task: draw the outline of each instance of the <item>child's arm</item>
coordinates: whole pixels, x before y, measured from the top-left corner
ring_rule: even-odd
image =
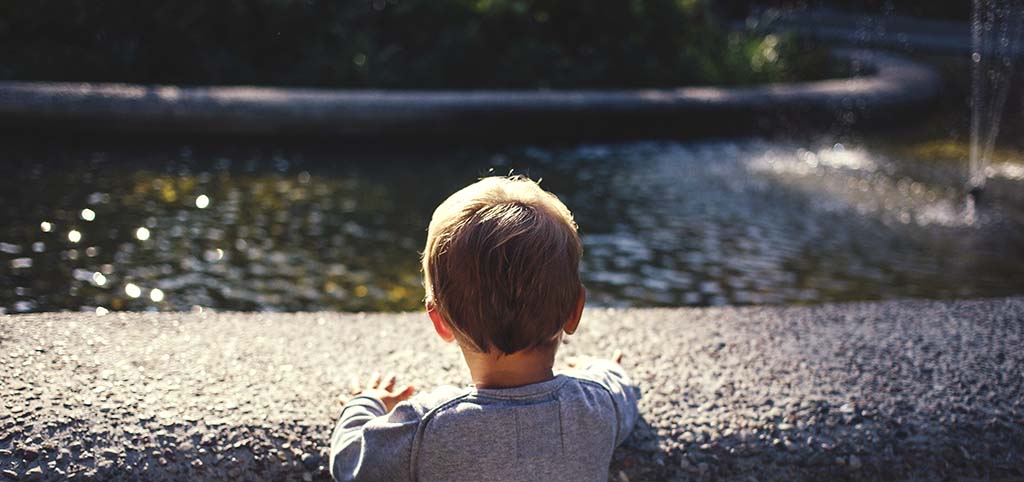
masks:
[[[639,416],[638,406],[639,390],[633,384],[620,363],[622,358],[621,352],[617,350],[611,359],[593,358],[587,357],[581,360],[570,361],[569,366],[581,371],[589,378],[600,383],[608,389],[615,407],[618,421],[618,430],[616,434],[616,445],[621,444],[632,431]]]
[[[393,381],[387,384],[386,389],[380,389],[379,376],[377,381],[371,384],[372,388],[361,392],[346,403],[331,437],[330,466],[332,477],[338,481],[383,480],[405,481],[411,479],[411,459],[412,442],[417,430],[421,415],[412,404],[397,404],[412,394],[411,386],[399,391],[393,391]]]

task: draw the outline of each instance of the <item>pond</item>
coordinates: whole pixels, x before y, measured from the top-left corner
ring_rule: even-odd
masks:
[[[955,298],[1024,294],[1024,164],[995,163],[983,200],[976,207],[965,200],[963,166],[913,158],[865,142],[825,140],[803,142],[743,138],[686,142],[633,142],[546,147],[435,149],[418,152],[371,153],[346,148],[246,147],[240,143],[206,146],[48,148],[37,145],[3,147],[9,168],[0,183],[0,309],[7,313],[62,310],[254,310],[273,311],[417,309],[422,299],[418,259],[431,211],[446,195],[483,175],[521,173],[540,180],[575,212],[585,246],[583,273],[593,306],[745,305],[908,298]]]

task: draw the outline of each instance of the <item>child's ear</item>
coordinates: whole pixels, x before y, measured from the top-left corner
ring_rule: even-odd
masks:
[[[427,302],[426,305],[427,312],[436,332],[440,337],[440,338],[446,342],[452,342],[455,338],[453,333],[434,306],[432,302]]]
[[[578,299],[574,310],[570,318],[563,327],[563,331],[568,335],[570,335],[577,331],[581,319],[585,304],[586,298],[586,289],[581,285]]]

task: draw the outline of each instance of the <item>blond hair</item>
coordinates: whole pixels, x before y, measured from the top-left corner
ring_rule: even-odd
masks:
[[[456,192],[438,206],[431,219],[422,262],[426,299],[449,325],[459,342],[477,351],[487,353],[493,348],[508,354],[554,342],[575,309],[582,286],[579,275],[582,248],[571,212],[555,195],[545,191],[535,182],[525,177],[487,177]]]

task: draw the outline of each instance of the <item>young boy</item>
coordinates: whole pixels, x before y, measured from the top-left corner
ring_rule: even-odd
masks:
[[[394,376],[375,379],[346,403],[331,438],[330,469],[335,480],[415,481],[606,481],[612,452],[630,433],[637,417],[637,392],[618,363],[620,355],[611,360],[590,359],[569,372],[553,373],[555,355],[563,336],[571,335],[578,329],[586,295],[578,274],[582,248],[570,211],[555,197],[527,178],[488,177],[453,194],[436,209],[430,223],[422,261],[428,315],[437,334],[445,341],[458,343],[475,385],[469,388],[442,387],[412,398],[413,387],[396,388]]]

